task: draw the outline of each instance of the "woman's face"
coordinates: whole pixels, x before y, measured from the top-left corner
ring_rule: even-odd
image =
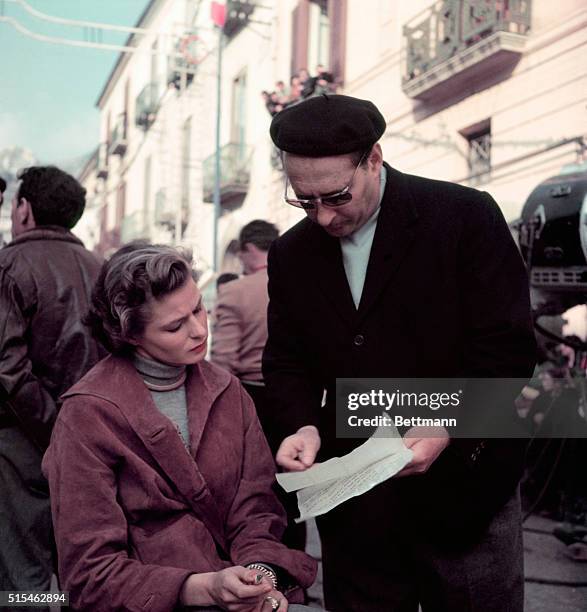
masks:
[[[190,277],[181,287],[172,292],[150,302],[149,306],[151,315],[142,335],[134,340],[138,353],[148,358],[172,365],[187,365],[194,364],[204,359],[206,354],[208,333],[207,318],[201,295],[194,280]]]

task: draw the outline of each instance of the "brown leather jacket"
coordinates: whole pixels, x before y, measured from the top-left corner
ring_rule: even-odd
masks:
[[[0,250],[0,425],[15,421],[36,444],[43,449],[47,446],[58,409],[58,397],[81,378],[104,354],[82,323],[82,318],[87,312],[91,290],[101,265],[100,260],[85,248],[80,240],[64,228],[55,226],[45,226],[26,231]]]

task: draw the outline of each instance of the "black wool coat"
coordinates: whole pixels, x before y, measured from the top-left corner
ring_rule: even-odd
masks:
[[[535,340],[531,322],[528,283],[524,265],[499,207],[487,193],[450,183],[404,174],[386,165],[387,179],[359,307],[355,309],[343,266],[340,241],[306,218],[274,242],[269,254],[269,281],[268,338],[263,361],[264,378],[274,410],[272,427],[284,437],[309,424],[317,425],[322,441],[320,459],[339,456],[364,441],[335,438],[335,383],[337,377],[447,378],[452,377],[530,377],[535,363]],[[522,471],[525,444],[515,440],[454,439],[425,475],[391,480],[376,488],[393,492],[406,517],[418,517],[433,499],[436,511],[425,519],[433,532],[460,535],[477,532],[513,493]],[[513,411],[513,396],[505,405],[495,406],[495,411]],[[321,406],[324,388],[327,392],[326,405]]]

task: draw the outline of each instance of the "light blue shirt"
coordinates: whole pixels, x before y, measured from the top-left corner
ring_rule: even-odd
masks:
[[[378,206],[374,212],[369,218],[364,225],[348,236],[340,238],[343,262],[344,267],[347,279],[356,309],[358,308],[363,290],[370,253],[375,232],[382,199],[386,183],[386,169],[382,166],[380,174],[380,193]]]

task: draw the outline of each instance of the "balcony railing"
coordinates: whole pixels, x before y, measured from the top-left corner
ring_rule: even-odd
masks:
[[[451,78],[450,86],[446,88],[446,93],[458,91],[461,84],[452,79],[456,74],[468,72],[465,77],[471,77],[471,67],[482,72],[484,68],[494,73],[519,59],[530,26],[531,12],[531,0],[438,0],[426,10],[415,17],[404,26],[405,65],[402,86],[405,93],[410,97],[426,99],[444,93],[436,87]]]
[[[151,82],[144,87],[136,99],[135,118],[135,124],[145,130],[148,130],[155,120],[159,107],[159,84],[156,82]]]
[[[250,178],[250,167],[252,151],[252,147],[238,143],[229,143],[221,148],[220,155],[220,187],[221,203],[240,195],[247,194]],[[215,177],[215,153],[203,161],[203,179],[204,201],[213,201]]]
[[[124,155],[126,152],[128,144],[127,137],[127,117],[126,113],[121,113],[117,119],[115,125],[110,134],[109,145],[108,152],[113,155]]]
[[[143,210],[137,210],[122,219],[120,237],[122,243],[124,244],[136,239],[145,237],[145,218]]]

